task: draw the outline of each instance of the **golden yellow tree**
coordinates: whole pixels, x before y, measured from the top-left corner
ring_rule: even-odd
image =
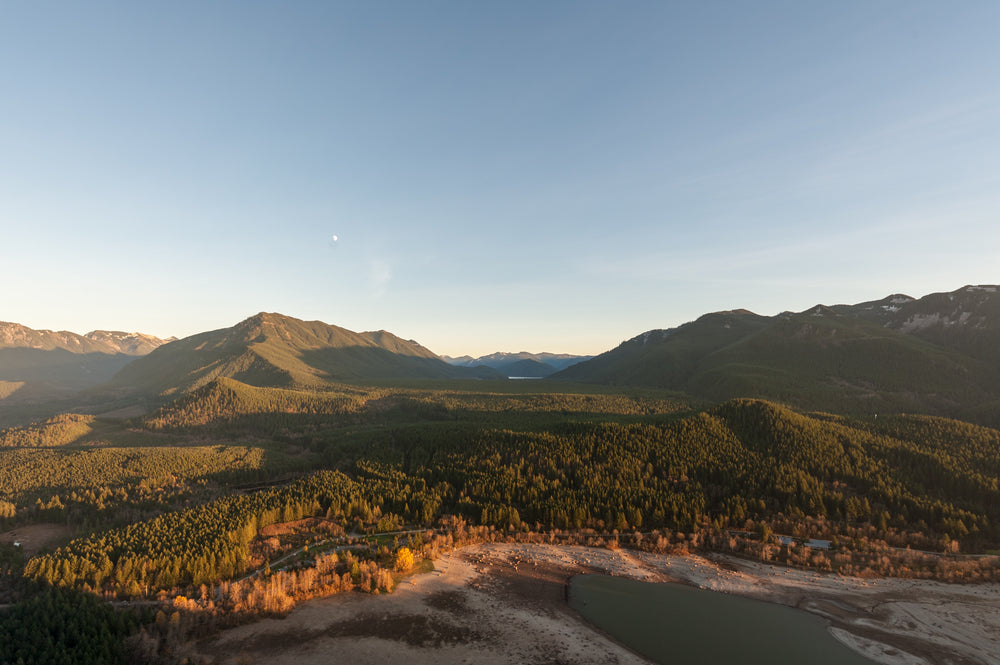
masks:
[[[400,572],[407,572],[413,567],[414,561],[414,556],[410,549],[406,547],[403,547],[396,551],[395,564],[396,570]]]

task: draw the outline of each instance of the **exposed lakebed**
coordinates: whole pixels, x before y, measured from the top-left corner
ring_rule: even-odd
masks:
[[[604,575],[578,575],[570,580],[569,605],[592,623],[637,652],[659,663],[703,663],[715,665],[771,665],[775,662],[806,663],[813,665],[873,665],[871,661],[840,643],[826,629],[826,623],[820,618],[794,608],[672,583],[652,583]]]

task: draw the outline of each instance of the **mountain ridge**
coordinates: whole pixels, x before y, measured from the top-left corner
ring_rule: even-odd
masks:
[[[1000,287],[981,285],[915,298],[901,294],[855,305],[816,305],[803,311],[761,316],[744,309],[710,313],[675,328],[642,332],[611,350],[551,376],[555,379],[626,386],[666,388],[717,401],[745,397],[779,400],[799,407],[869,412],[880,409],[924,411],[944,415],[982,416],[1000,401]]]
[[[67,331],[54,331],[46,329],[33,329],[18,323],[0,321],[0,348],[27,348],[43,350],[63,349],[72,353],[98,353],[134,355],[144,355],[156,348],[177,338],[162,339],[145,333],[104,330],[95,330],[82,335]]]
[[[145,334],[116,331],[96,330],[83,335],[66,331],[38,330],[16,323],[0,321],[0,401],[21,402],[37,402],[64,397],[107,382],[122,368],[133,360],[170,341]]]
[[[229,327],[168,341],[142,334],[99,330],[83,335],[61,331],[35,331],[19,324],[0,323],[0,400],[8,403],[100,387],[110,395],[168,399],[195,389],[221,377],[260,387],[327,390],[332,384],[383,380],[530,377],[672,390],[715,401],[745,397],[777,400],[803,408],[860,412],[904,410],[1000,422],[1000,416],[989,416],[1000,407],[1000,286],[968,285],[954,291],[930,294],[919,299],[900,293],[853,305],[815,305],[803,311],[763,316],[743,308],[708,313],[674,328],[648,330],[595,357],[548,353],[498,352],[477,358],[440,357],[418,343],[384,330],[356,332],[320,321],[304,321],[278,313],[260,312]]]

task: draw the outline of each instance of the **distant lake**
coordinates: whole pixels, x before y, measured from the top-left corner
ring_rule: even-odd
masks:
[[[790,607],[671,583],[650,583],[603,575],[582,575],[571,578],[568,603],[589,621],[635,651],[659,663],[674,665],[702,664],[711,665],[773,665],[777,663],[820,665],[873,665],[873,661],[863,657],[834,639],[821,618]]]

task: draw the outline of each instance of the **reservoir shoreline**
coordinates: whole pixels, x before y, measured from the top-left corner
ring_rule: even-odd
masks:
[[[301,603],[286,618],[265,620],[231,629],[190,646],[191,653],[212,662],[229,665],[254,653],[253,661],[281,665],[324,665],[334,658],[361,664],[403,660],[413,665],[447,665],[463,663],[557,662],[642,664],[651,662],[583,619],[566,601],[567,582],[573,575],[604,574],[651,582],[679,582],[691,586],[798,608],[829,622],[828,631],[842,643],[880,665],[1000,665],[1000,585],[977,584],[959,585],[909,579],[844,577],[781,567],[720,555],[673,556],[626,550],[540,544],[486,543],[455,550],[435,560],[433,573],[410,577],[389,595],[346,594]]]

